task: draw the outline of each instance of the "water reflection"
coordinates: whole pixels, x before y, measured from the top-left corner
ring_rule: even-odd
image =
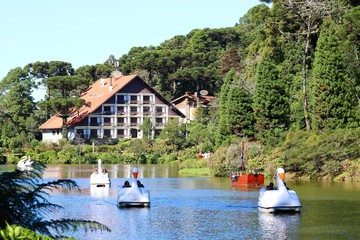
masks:
[[[301,214],[297,213],[293,214],[288,213],[276,214],[270,213],[258,212],[258,217],[260,226],[263,232],[264,239],[294,239],[294,236],[298,236],[297,232],[299,228],[301,221]]]
[[[112,185],[108,188],[90,189],[90,176],[96,165],[71,165],[49,166],[44,175],[44,181],[61,178],[70,178],[76,181],[82,191],[53,191],[50,196],[49,202],[61,205],[64,209],[51,215],[51,219],[70,218],[77,218],[98,221],[105,224],[111,228],[112,232],[88,232],[80,231],[68,234],[78,239],[154,239],[158,240],[189,239],[360,239],[360,234],[360,183],[345,183],[298,181],[287,180],[288,186],[297,192],[303,207],[301,214],[271,214],[258,212],[257,205],[259,190],[246,188],[232,188],[228,178],[181,178],[178,174],[178,169],[176,165],[138,165],[141,181],[151,192],[151,208],[139,209],[118,209],[117,204],[118,189],[130,176],[132,165],[104,165],[109,171]],[[16,166],[2,165],[0,171],[14,170]]]
[[[96,197],[108,197],[110,194],[110,186],[108,185],[104,185],[104,187],[99,187],[92,185],[90,185],[90,192],[91,196]]]
[[[110,178],[131,178],[131,170],[135,165],[139,171],[138,178],[160,178],[179,177],[178,172],[179,168],[176,164],[162,165],[156,165],[116,164],[103,164],[103,168],[107,170]],[[44,173],[43,178],[90,178],[91,174],[98,165],[92,164],[94,165],[48,165]]]

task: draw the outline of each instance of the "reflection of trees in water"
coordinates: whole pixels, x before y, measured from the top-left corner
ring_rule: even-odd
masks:
[[[131,170],[134,166],[138,167],[139,173],[138,178],[159,178],[178,177],[179,167],[175,164],[158,164],[152,165],[130,164],[103,164],[103,168],[106,168],[109,173],[110,178],[131,178],[132,176]],[[78,164],[68,165],[62,164],[64,165],[49,165],[45,171],[43,177],[44,178],[90,178],[91,174],[97,166],[97,164]]]
[[[258,212],[258,216],[260,225],[263,232],[263,239],[289,239],[293,238],[299,234],[297,234],[299,227],[301,218],[301,214],[297,213],[286,213],[278,214]]]

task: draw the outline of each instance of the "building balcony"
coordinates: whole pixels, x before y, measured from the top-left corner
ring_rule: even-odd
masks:
[[[92,127],[96,127],[101,126],[104,124],[102,123],[90,123],[89,126]]]
[[[147,116],[152,115],[153,112],[149,111],[147,111],[142,113],[144,114],[142,115]]]
[[[141,113],[139,112],[132,111],[131,110],[130,115],[134,116],[135,115],[139,115]]]

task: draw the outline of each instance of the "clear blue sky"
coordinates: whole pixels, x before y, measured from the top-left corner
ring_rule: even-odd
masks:
[[[23,67],[29,63],[40,61],[63,61],[70,62],[75,69],[81,66],[102,63],[112,54],[117,58],[127,53],[133,46],[157,46],[162,42],[178,35],[185,35],[194,29],[230,27],[235,25],[244,14],[252,7],[261,3],[257,0],[130,0],[126,1],[118,0],[64,0],[60,1],[48,0],[5,0],[0,3],[1,38],[0,43],[0,79],[6,76],[9,70],[18,67]]]

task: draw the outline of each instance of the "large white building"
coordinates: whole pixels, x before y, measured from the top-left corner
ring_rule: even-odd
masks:
[[[67,124],[69,133],[69,139],[81,138],[85,139],[120,138],[142,138],[143,134],[139,127],[143,124],[145,118],[150,118],[152,125],[152,136],[158,135],[170,118],[178,118],[180,122],[186,116],[137,75],[130,75],[114,78],[100,79],[82,93],[80,97],[90,104],[72,112],[67,120]],[[52,142],[58,142],[62,137],[62,132],[63,120],[59,116],[55,115],[38,128],[42,131],[43,141]]]

